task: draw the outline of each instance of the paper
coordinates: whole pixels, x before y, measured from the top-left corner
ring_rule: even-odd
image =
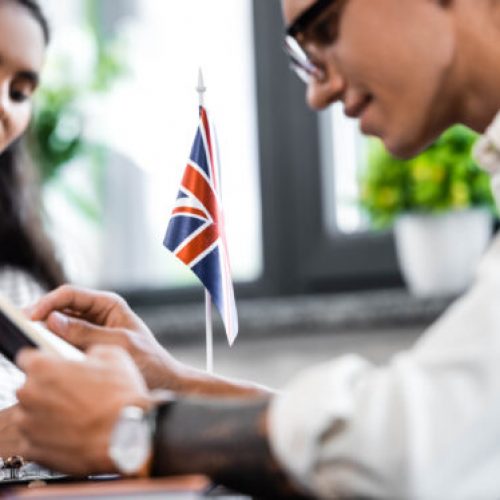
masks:
[[[15,362],[15,358],[18,352],[24,347],[40,348],[57,356],[70,360],[79,361],[85,359],[84,353],[50,331],[41,323],[31,322],[24,316],[22,312],[12,305],[8,299],[0,294],[0,352],[6,356],[10,361]]]

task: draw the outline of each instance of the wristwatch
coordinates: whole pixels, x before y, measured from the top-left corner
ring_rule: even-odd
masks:
[[[141,475],[140,472],[146,469],[152,453],[152,438],[154,430],[154,424],[156,411],[146,412],[141,408],[137,406],[125,406],[121,411],[112,432],[108,452],[109,456],[114,464],[121,473],[125,475]]]

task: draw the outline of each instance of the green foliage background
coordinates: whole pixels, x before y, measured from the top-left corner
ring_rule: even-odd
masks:
[[[106,149],[104,145],[86,140],[83,135],[85,117],[79,103],[88,96],[106,93],[111,89],[116,80],[127,72],[123,48],[115,39],[104,37],[101,32],[99,18],[99,0],[84,0],[88,29],[95,42],[96,56],[91,78],[87,81],[75,83],[72,79],[64,60],[58,62],[61,76],[57,85],[49,86],[42,83],[35,96],[34,110],[29,133],[28,144],[39,171],[42,184],[57,181],[64,167],[77,157],[86,157],[89,161],[89,169],[98,198],[101,191]],[[96,221],[100,219],[100,207],[72,187],[62,184],[60,187],[72,204],[90,218]]]
[[[464,209],[470,207],[485,207],[495,213],[495,207],[490,188],[490,180],[488,175],[480,169],[471,157],[471,151],[477,136],[474,132],[463,126],[455,126],[447,131],[429,148],[414,159],[406,161],[400,160],[389,154],[379,140],[370,140],[368,154],[368,165],[360,177],[361,204],[374,228],[380,229],[390,226],[398,215],[409,212],[437,213],[445,211]]]

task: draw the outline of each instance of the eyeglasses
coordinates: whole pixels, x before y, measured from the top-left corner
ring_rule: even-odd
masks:
[[[290,59],[290,68],[307,84],[313,79],[320,81],[326,77],[324,71],[312,62],[309,56],[302,46],[300,40],[306,37],[305,35],[323,15],[329,7],[335,4],[342,5],[346,1],[338,0],[317,0],[296,19],[292,23],[286,30],[284,48]],[[340,7],[336,13],[338,18]],[[323,35],[317,38],[325,38]],[[327,19],[334,23],[334,20]]]
[[[305,32],[310,25],[321,16],[326,9],[332,4],[338,0],[317,0],[297,18],[293,21],[291,25],[286,29],[286,34],[294,38],[300,33]]]
[[[320,81],[324,79],[324,71],[312,62],[307,54],[294,37],[286,36],[284,44],[284,51],[288,54],[290,67],[304,83],[309,84],[312,79]]]

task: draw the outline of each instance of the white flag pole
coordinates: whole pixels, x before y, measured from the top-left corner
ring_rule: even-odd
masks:
[[[205,291],[205,311],[206,333],[206,370],[208,374],[213,374],[213,339],[212,316],[212,302],[210,294],[206,289]]]
[[[212,315],[212,301],[210,293],[205,288],[205,315],[206,337],[206,369],[207,373],[212,374],[213,372],[213,361],[214,357],[213,352],[213,338]],[[198,74],[198,84],[196,90],[199,95],[199,103],[200,107],[204,106],[204,94],[207,90],[204,84],[203,75],[200,67]]]

